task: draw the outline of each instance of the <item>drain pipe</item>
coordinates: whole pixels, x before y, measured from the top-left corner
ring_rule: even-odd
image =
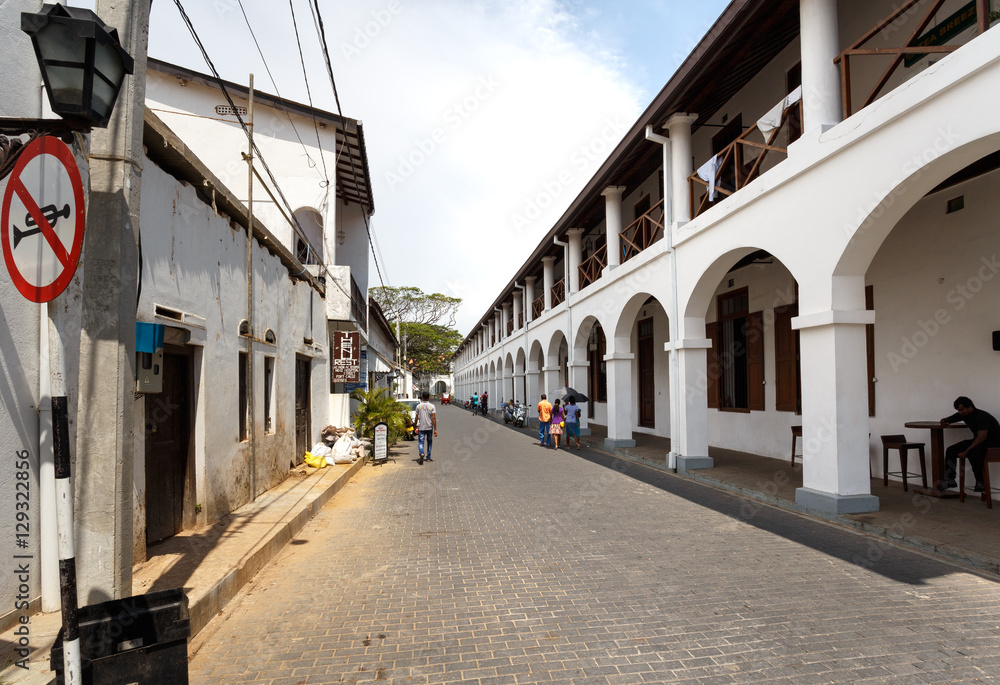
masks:
[[[680,428],[680,403],[678,347],[679,339],[677,285],[676,254],[673,243],[673,224],[671,166],[670,162],[671,142],[667,137],[654,133],[652,125],[645,125],[645,138],[652,142],[661,144],[663,153],[663,163],[664,233],[671,274],[671,296],[669,300],[669,329],[670,340],[668,350],[670,354],[671,406],[671,449],[667,456],[667,467],[675,471],[677,467],[678,448]]]

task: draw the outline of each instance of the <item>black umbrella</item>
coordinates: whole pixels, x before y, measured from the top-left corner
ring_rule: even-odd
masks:
[[[566,398],[570,396],[573,396],[577,402],[588,402],[589,398],[585,394],[567,386],[558,388],[552,393],[554,399],[558,398],[561,402],[565,402]]]

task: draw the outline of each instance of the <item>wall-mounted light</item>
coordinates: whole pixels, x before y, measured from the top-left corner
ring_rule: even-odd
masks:
[[[338,245],[344,245],[346,241],[346,234],[342,229],[338,229],[337,236],[337,241]]]

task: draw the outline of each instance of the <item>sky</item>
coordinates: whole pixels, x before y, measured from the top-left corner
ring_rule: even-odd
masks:
[[[723,0],[641,0],[617,2],[592,0],[318,0],[343,115],[363,122],[376,212],[372,218],[381,282],[462,298],[455,326],[466,335],[661,88],[725,8]],[[294,6],[314,106],[338,111],[307,0],[229,0],[181,0],[221,77],[244,85],[253,71],[256,89],[308,103],[292,20]],[[208,74],[208,68],[182,20],[174,0],[158,0],[151,5],[149,55]],[[244,11],[277,86],[270,79],[246,24]],[[369,286],[381,285],[373,263]]]

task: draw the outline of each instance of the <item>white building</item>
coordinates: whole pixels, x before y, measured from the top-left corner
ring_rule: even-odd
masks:
[[[75,500],[79,604],[130,594],[132,565],[146,560],[147,546],[182,529],[213,522],[282,481],[325,424],[348,424],[350,408],[346,388],[331,385],[331,331],[356,330],[367,344],[367,218],[373,210],[361,123],[263,94],[255,95],[256,140],[287,201],[273,202],[264,186],[277,193],[266,171],[254,188],[253,222],[247,209],[246,138],[230,113],[214,111],[225,100],[206,77],[158,63],[151,66],[144,122],[142,86],[146,81],[138,57],[133,101],[123,95],[117,105],[135,126],[134,158],[123,160],[136,174],[136,190],[125,225],[100,226],[94,209],[120,199],[97,184],[95,170],[111,158],[93,145],[100,132],[76,137],[71,147],[82,175],[88,222],[80,264],[66,291],[46,307],[21,298],[5,270],[0,280],[0,367],[4,376],[0,432],[10,451],[24,458],[4,462],[6,482],[15,483],[20,462],[28,460],[32,501],[27,548],[16,547],[15,516],[6,521],[0,552],[31,555],[35,562],[26,593],[14,573],[0,578],[0,596],[8,608],[0,613],[0,629],[8,627],[27,611],[59,608],[53,493],[45,506],[40,466],[51,463],[51,441],[46,444],[47,382],[58,361],[66,362],[62,389],[68,397]],[[48,117],[30,44],[20,29],[20,11],[39,11],[37,0],[15,0],[0,6],[0,32],[24,62],[8,63],[1,81],[14,96],[0,104],[0,115],[11,117]],[[150,354],[136,353],[136,323],[159,326],[164,339]],[[95,396],[91,386],[109,376],[119,392]],[[293,131],[316,130],[321,144],[299,143]],[[111,421],[109,435],[95,435],[94,418]],[[113,307],[92,296],[103,289],[112,293]],[[0,497],[15,512],[15,488]],[[234,98],[245,97],[247,89],[227,83]],[[26,594],[29,607],[15,606],[15,597]],[[108,259],[120,242],[122,256]],[[315,171],[327,163],[322,181]]]
[[[795,497],[803,506],[832,513],[876,510],[868,472],[881,476],[881,435],[900,434],[927,443],[928,431],[904,428],[904,423],[949,415],[953,398],[966,394],[988,411],[1000,412],[992,332],[1000,327],[997,311],[1000,240],[990,222],[1000,209],[1000,120],[994,115],[1000,72],[1000,32],[989,33],[989,2],[838,3],[834,0],[734,0],[684,62],[472,330],[455,357],[460,397],[475,391],[536,402],[540,393],[568,384],[590,395],[588,421],[606,426],[608,445],[629,445],[636,431],[671,437],[669,462],[681,470],[712,467],[709,445],[765,456],[788,458],[791,428],[802,426],[803,482]]]

